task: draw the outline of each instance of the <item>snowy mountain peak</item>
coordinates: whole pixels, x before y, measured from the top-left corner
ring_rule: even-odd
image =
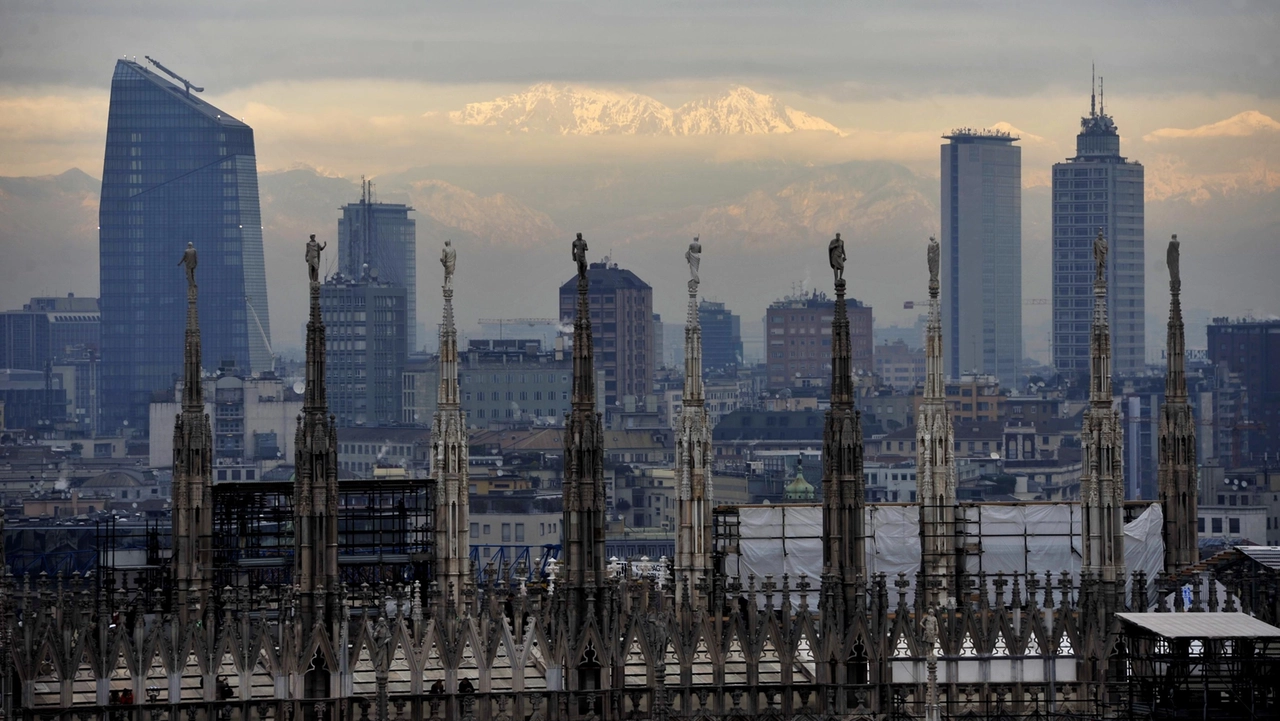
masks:
[[[572,86],[559,87],[543,82],[524,91],[485,102],[467,104],[464,109],[450,113],[451,120],[456,124],[501,128],[508,132],[586,135],[615,134],[648,135],[680,135],[780,134],[801,131],[820,131],[840,134],[838,128],[821,119],[786,106],[772,96],[756,92],[744,86],[735,86],[720,94],[688,102],[674,110],[646,95]]]

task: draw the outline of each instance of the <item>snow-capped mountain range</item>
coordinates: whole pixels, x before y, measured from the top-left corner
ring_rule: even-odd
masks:
[[[566,135],[736,135],[785,134],[800,131],[814,131],[842,134],[838,128],[822,119],[786,106],[772,96],[756,92],[744,86],[734,86],[721,94],[688,102],[674,109],[649,96],[573,86],[560,87],[546,83],[533,86],[523,92],[465,106],[463,110],[450,113],[450,119],[456,124],[500,128],[508,132],[543,133]]]

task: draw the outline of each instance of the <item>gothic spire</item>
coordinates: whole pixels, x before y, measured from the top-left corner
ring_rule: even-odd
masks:
[[[1198,492],[1195,426],[1194,418],[1188,399],[1185,371],[1185,336],[1180,300],[1180,246],[1175,234],[1167,249],[1167,263],[1170,274],[1170,306],[1167,336],[1167,358],[1166,395],[1159,422],[1158,474],[1158,488],[1164,516],[1165,573],[1175,573],[1198,562]]]
[[[1083,467],[1081,484],[1083,553],[1082,572],[1088,580],[1099,582],[1105,604],[1114,609],[1121,601],[1125,582],[1123,514],[1124,491],[1122,433],[1118,411],[1114,408],[1111,389],[1111,353],[1107,306],[1106,260],[1108,253],[1107,242],[1100,228],[1093,247],[1095,263],[1094,306],[1091,338],[1090,395],[1082,425]]]
[[[923,399],[916,418],[917,474],[922,570],[926,585],[926,606],[938,607],[954,587],[955,551],[954,534],[956,495],[956,471],[954,459],[954,431],[946,402],[939,295],[939,244],[931,236],[927,254],[929,272],[929,311],[926,335],[926,377]]]
[[[573,256],[577,264],[577,308],[574,322],[572,403],[564,434],[563,535],[565,577],[571,629],[577,627],[601,608],[606,587],[605,566],[605,503],[602,423],[595,407],[593,348],[588,290],[587,244],[579,232],[573,244]]]
[[[431,436],[432,452],[432,472],[437,484],[435,511],[435,527],[436,579],[438,583],[440,608],[462,608],[471,596],[466,590],[474,585],[469,559],[468,458],[469,444],[465,421],[459,399],[457,333],[454,319],[452,278],[456,265],[456,252],[447,240],[441,256],[444,273],[443,298],[443,315],[439,333],[439,381],[436,412],[433,419]]]
[[[175,421],[173,449],[173,571],[179,594],[198,594],[209,590],[212,584],[212,437],[209,419],[204,410],[201,370],[201,338],[198,315],[198,290],[195,278],[197,254],[193,244],[189,243],[180,264],[185,266],[187,283],[187,311],[184,350],[184,368],[181,410]]]
[[[688,283],[689,296],[685,333],[685,374],[683,400],[677,431],[676,477],[678,496],[678,531],[676,540],[675,578],[678,601],[688,597],[693,607],[706,607],[704,580],[712,580],[711,457],[711,426],[704,400],[702,370],[702,336],[697,305],[701,245],[695,237],[686,254],[692,278]]]
[[[834,272],[836,297],[832,325],[832,373],[831,404],[825,416],[822,484],[823,504],[824,563],[822,580],[824,601],[834,613],[824,615],[824,621],[840,622],[848,608],[850,613],[857,603],[858,589],[866,572],[864,527],[865,483],[863,472],[863,442],[859,411],[855,408],[850,358],[851,354],[849,324],[846,307],[844,271],[845,253],[844,244],[838,233],[829,245],[829,261]]]
[[[336,613],[338,575],[337,562],[338,512],[336,423],[328,411],[325,390],[325,327],[321,313],[320,252],[325,248],[312,237],[307,244],[306,256],[310,273],[310,316],[307,324],[305,386],[303,407],[298,419],[295,441],[294,519],[295,531],[294,583],[303,601],[302,611],[308,624]]]

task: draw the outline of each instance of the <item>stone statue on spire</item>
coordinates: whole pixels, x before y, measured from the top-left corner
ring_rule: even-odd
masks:
[[[181,259],[178,264],[186,267],[186,272],[188,288],[190,290],[196,287],[195,273],[198,261],[197,256],[197,252],[192,242],[188,242],[187,246]]]
[[[699,242],[699,238],[696,236],[690,244],[685,256],[691,275],[689,286],[690,293],[696,293],[700,280],[699,276],[700,256],[702,248]]]
[[[306,245],[305,257],[308,264],[310,283],[319,283],[320,256],[321,252],[327,247],[327,244],[320,244],[316,240],[313,233]]]
[[[843,285],[843,277],[844,263],[847,257],[845,252],[844,243],[840,236],[840,233],[836,233],[835,238],[829,242],[829,262],[834,272],[836,285]]]
[[[444,288],[448,289],[451,288],[451,280],[456,268],[456,250],[452,248],[450,240],[446,240],[441,256],[441,262],[444,269]]]
[[[587,271],[587,262],[586,253],[588,249],[586,241],[583,238],[581,233],[577,233],[572,248],[573,258],[576,262],[579,279],[585,279]]]
[[[1181,284],[1180,275],[1180,244],[1175,233],[1173,234],[1167,250],[1167,264],[1170,275],[1170,283],[1171,291],[1175,293],[1179,293]]]
[[[929,244],[927,252],[927,258],[930,277],[930,288],[936,288],[939,282],[940,262],[940,248],[935,236],[931,236],[929,240]]]
[[[1104,282],[1106,269],[1106,259],[1108,252],[1108,247],[1106,239],[1100,227],[1093,245],[1093,251],[1096,267],[1096,275],[1095,282],[1100,283]]]

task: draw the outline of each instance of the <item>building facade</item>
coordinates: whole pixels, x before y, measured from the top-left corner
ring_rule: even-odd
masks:
[[[946,373],[952,378],[971,373],[995,375],[1006,387],[1017,387],[1022,360],[1021,218],[1021,148],[1013,143],[1019,139],[1001,131],[960,129],[945,137],[949,142],[941,147],[941,245],[942,323],[947,352]]]
[[[652,391],[655,367],[655,330],[653,322],[653,289],[631,271],[607,262],[590,263],[587,272],[591,288],[590,301],[591,319],[596,323],[594,337],[597,370],[603,374],[602,403],[608,413],[625,405],[627,396],[635,398],[638,406],[645,404]],[[569,280],[559,290],[561,324],[567,326],[573,322],[576,299],[576,280]]]
[[[462,407],[469,425],[483,427],[492,424],[531,422],[552,425],[561,425],[570,408],[572,361],[561,351],[544,351],[538,340],[517,340],[472,339],[459,361],[459,380]]]
[[[369,278],[354,281],[344,276],[333,276],[321,286],[321,307],[328,332],[326,349],[330,406],[339,426],[381,426],[400,423],[403,375],[407,354],[407,300],[405,288]]]
[[[887,342],[876,346],[874,352],[875,372],[882,384],[900,391],[910,391],[925,381],[926,369],[926,356],[924,348],[912,348],[904,341],[900,339],[891,342]]]
[[[413,208],[408,205],[376,202],[372,196],[372,182],[362,180],[361,200],[341,207],[342,215],[338,222],[338,271],[349,277],[357,278],[363,275],[365,266],[376,273],[380,281],[403,287],[406,291],[406,312],[407,346],[410,352],[418,350],[416,307],[416,221],[408,217]]]
[[[702,330],[704,368],[708,371],[736,368],[743,363],[742,355],[741,322],[740,316],[728,310],[722,302],[707,301],[703,298],[698,305],[699,322]]]
[[[1107,239],[1112,255],[1107,268],[1114,371],[1121,376],[1136,374],[1145,369],[1144,190],[1144,166],[1120,155],[1120,138],[1114,120],[1092,101],[1089,115],[1082,118],[1075,156],[1053,166],[1053,276],[1052,281],[1053,327],[1052,357],[1057,372],[1080,379],[1089,368],[1094,264],[1089,248],[1100,229]]]
[[[269,319],[253,131],[249,126],[136,62],[118,60],[113,75],[99,214],[103,420],[109,428],[119,428],[126,419],[132,428],[147,429],[151,392],[169,388],[182,368],[183,321],[181,312],[185,291],[182,275],[172,270],[189,242],[199,251],[200,301],[204,317],[203,366],[214,369],[231,359],[236,367],[252,372],[271,368]]]
[[[47,297],[33,298],[19,310],[0,312],[0,368],[35,370],[43,371],[47,363],[58,361],[88,348],[96,352],[100,345],[100,316],[98,298],[78,298],[69,293],[67,297]]]
[[[771,304],[765,318],[766,365],[769,389],[827,385],[829,378],[829,357],[831,345],[831,326],[835,305],[824,293],[815,291],[811,294],[786,297]],[[848,299],[847,305],[850,333],[852,371],[856,376],[869,376],[874,370],[873,357],[872,308],[854,299]]]
[[[1208,352],[1211,361],[1225,368],[1226,372],[1237,374],[1247,396],[1247,412],[1237,412],[1233,425],[1223,431],[1241,447],[1232,449],[1233,465],[1267,457],[1274,459],[1280,456],[1280,373],[1275,372],[1280,360],[1280,320],[1233,320],[1216,317],[1207,328]]]

